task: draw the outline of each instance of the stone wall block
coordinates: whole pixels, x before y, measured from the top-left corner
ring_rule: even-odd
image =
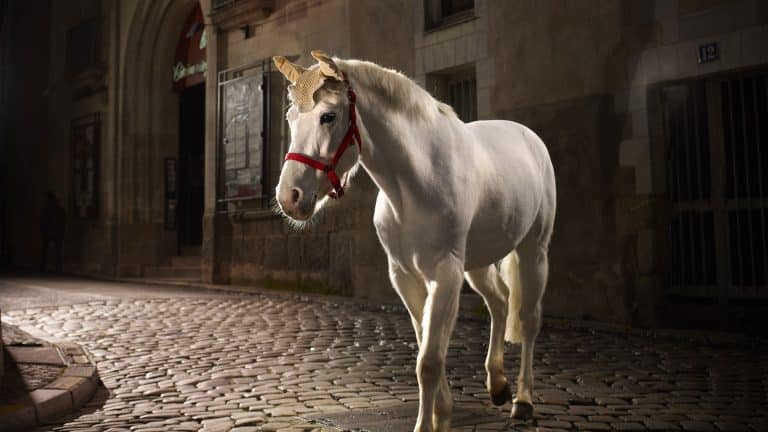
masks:
[[[415,74],[418,75],[424,73],[423,49],[416,49],[415,52]]]
[[[468,47],[468,38],[464,36],[458,38],[453,41],[454,45],[454,57],[456,64],[464,64],[469,63],[470,59],[470,53]]]
[[[721,6],[700,10],[693,10],[679,17],[679,36],[681,40],[686,40],[706,38],[715,35],[758,24],[762,15],[759,11],[761,0],[724,2]],[[699,2],[703,8],[709,2]]]
[[[646,165],[650,163],[650,159],[649,144],[647,138],[634,138],[621,141],[619,148],[619,165],[624,166],[633,166]]]
[[[658,48],[650,48],[640,53],[638,56],[631,59],[628,65],[628,75],[634,85],[644,85],[659,80],[661,73],[659,61]]]
[[[636,137],[648,137],[649,133],[648,111],[644,110],[635,110],[629,114],[632,126],[632,135]]]
[[[381,262],[376,265],[354,266],[353,278],[354,292],[355,297],[365,298],[373,302],[391,302],[398,303],[400,299],[390,283],[386,267],[388,267]]]
[[[677,19],[679,12],[679,7],[678,0],[663,0],[659,1],[654,1],[654,7],[655,17],[657,20],[670,19]]]
[[[285,243],[287,262],[287,270],[299,270],[303,268],[302,251],[301,245],[302,241],[302,237],[297,235],[287,236]]]
[[[243,235],[237,232],[239,227],[234,227],[231,256],[231,258],[233,263],[239,263],[243,261],[245,257],[246,253],[246,249],[247,238]]]
[[[675,43],[679,41],[679,23],[677,18],[670,18],[666,19],[659,20],[659,42],[663,44],[670,44]]]
[[[245,262],[241,264],[233,264],[230,269],[231,279],[231,283],[236,284],[242,284],[257,283],[263,281],[266,274],[262,265]]]
[[[455,39],[444,42],[441,46],[440,51],[440,55],[442,62],[442,68],[446,68],[454,66],[460,64],[455,60],[456,46],[456,39]]]
[[[621,196],[628,195],[633,195],[636,193],[635,176],[635,169],[631,167],[619,167],[616,173],[615,191],[617,195]]]
[[[616,236],[622,236],[633,235],[638,232],[655,223],[659,223],[660,208],[659,207],[660,203],[653,200],[650,196],[644,195],[634,195],[616,198]]]
[[[768,25],[763,26],[753,27],[742,31],[741,36],[741,60],[743,65],[754,65],[768,62],[768,31]]]
[[[426,73],[439,69],[436,66],[436,60],[435,58],[436,54],[434,46],[428,45],[423,48],[423,68]]]
[[[679,77],[677,51],[674,45],[658,47],[660,74],[660,78],[664,80],[671,80]]]
[[[329,253],[329,236],[326,234],[318,234],[301,237],[302,246],[303,264],[303,269],[312,270],[324,270],[328,269],[330,260]]]
[[[474,60],[488,58],[488,35],[487,31],[475,33],[472,38],[472,44],[470,47],[470,52],[474,54]]]
[[[288,255],[286,238],[282,236],[269,236],[264,239],[265,244],[264,249],[264,264],[267,269],[283,269],[288,267]]]
[[[492,108],[492,87],[477,87],[477,114],[479,119],[486,119],[493,118],[494,114]]]
[[[662,289],[664,282],[659,276],[641,276],[635,280],[635,294],[633,304],[631,305],[632,311],[633,325],[646,327],[659,325],[658,315],[660,314],[658,305],[662,300]]]
[[[254,258],[253,262],[263,266],[266,254],[265,253],[265,242],[264,238],[254,238],[253,241]]]
[[[685,77],[693,75],[696,73],[698,67],[697,60],[697,53],[698,43],[694,41],[687,41],[675,45],[677,64],[676,68],[679,77]]]
[[[656,242],[655,244],[656,230],[653,228],[646,228],[639,231],[637,235],[637,246],[638,268],[639,273],[645,275],[653,273],[656,267],[655,263],[656,261]]]
[[[348,231],[337,232],[331,233],[329,243],[330,249],[329,254],[330,258],[329,269],[329,282],[331,286],[339,290],[340,294],[353,294],[352,267],[353,242],[354,240],[353,233]]]

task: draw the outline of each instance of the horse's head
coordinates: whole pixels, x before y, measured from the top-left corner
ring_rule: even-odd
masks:
[[[354,139],[357,133],[353,101],[354,96],[344,75],[332,59],[320,51],[313,51],[312,55],[319,63],[306,70],[282,57],[273,57],[277,67],[291,83],[288,88],[292,104],[286,116],[291,131],[291,142],[276,190],[277,201],[284,214],[297,221],[307,221],[326,201],[325,196],[339,197],[343,192],[341,185],[356,162],[357,150],[343,151],[348,147],[356,146]]]

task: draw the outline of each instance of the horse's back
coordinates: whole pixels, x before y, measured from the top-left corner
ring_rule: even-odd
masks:
[[[512,121],[502,120],[483,120],[465,124],[476,140],[475,144],[480,146],[479,150],[487,153],[500,163],[521,162],[536,162],[535,168],[541,171],[552,171],[551,161],[546,146],[536,133],[524,125]]]
[[[553,167],[546,146],[536,134],[524,125],[510,121],[498,120],[471,122],[466,126],[473,138],[468,152],[475,155],[474,160],[478,184],[477,189],[481,194],[471,228],[467,246],[468,260],[483,266],[489,259],[492,263],[495,255],[504,255],[518,244],[529,231],[534,230],[542,243],[548,243],[554,221],[556,192]],[[499,236],[499,228],[504,232],[506,236]]]

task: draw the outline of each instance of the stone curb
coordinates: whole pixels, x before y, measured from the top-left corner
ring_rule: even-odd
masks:
[[[67,367],[59,378],[39,389],[34,390],[26,396],[13,401],[8,405],[0,405],[0,426],[3,431],[21,431],[28,430],[33,427],[51,422],[78,409],[91,399],[100,383],[97,370],[85,349],[76,344],[70,343],[60,343],[46,348],[56,351],[61,360],[60,365]],[[14,352],[21,354],[25,347],[14,347]]]

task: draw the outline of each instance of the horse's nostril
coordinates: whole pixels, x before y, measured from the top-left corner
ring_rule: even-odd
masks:
[[[291,193],[292,204],[296,204],[300,201],[302,194],[301,190],[297,188],[292,188]]]

